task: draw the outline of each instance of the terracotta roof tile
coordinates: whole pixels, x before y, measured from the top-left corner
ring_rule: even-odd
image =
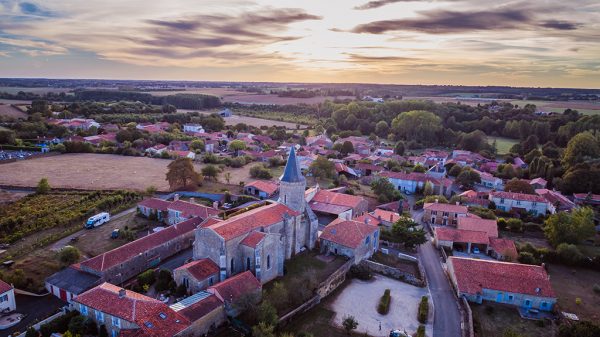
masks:
[[[364,240],[369,235],[378,230],[377,226],[357,221],[348,220],[344,221],[335,221],[326,226],[319,238],[329,241],[351,248],[357,248]]]
[[[219,307],[223,306],[223,302],[215,295],[211,295],[179,311],[178,313],[184,316],[192,322],[194,322],[198,320]]]
[[[5,282],[2,280],[0,280],[0,294],[2,294],[9,291],[14,288],[11,285],[6,282]]]
[[[346,206],[352,208],[358,207],[362,203],[366,201],[363,197],[346,194],[333,192],[325,190],[319,190],[315,195],[311,201],[314,202],[337,205],[342,206]]]
[[[372,213],[373,216],[384,221],[394,223],[400,219],[400,215],[396,212],[389,211],[377,208]]]
[[[545,203],[548,201],[542,197],[537,195],[527,194],[512,192],[496,191],[498,192],[490,192],[490,197],[496,198],[500,198],[513,200],[517,200],[535,202]]]
[[[422,207],[426,210],[434,211],[449,212],[462,214],[466,214],[468,211],[468,207],[463,205],[450,204],[442,203],[425,203],[424,207]]]
[[[518,253],[515,245],[513,241],[509,239],[495,238],[490,238],[490,248],[497,252],[497,253],[505,255],[505,256],[509,256],[514,259],[518,258]]]
[[[498,231],[497,224],[496,220],[484,219],[471,216],[466,217],[459,217],[457,221],[457,229],[462,230],[482,231],[487,233],[488,237],[498,237]]]
[[[176,270],[186,270],[197,280],[203,280],[214,274],[219,273],[219,267],[211,260],[207,258],[193,261],[175,269]]]
[[[279,185],[276,183],[272,181],[259,180],[255,180],[245,185],[247,187],[253,187],[268,194],[268,195],[272,195],[279,189]]]
[[[534,296],[555,297],[548,275],[544,268],[540,266],[485,260],[454,257],[450,257],[448,261],[452,264],[458,288],[461,292],[471,294],[481,293],[483,289],[489,289],[530,295]]]
[[[163,211],[166,211],[171,202],[164,200],[156,198],[149,198],[151,199],[146,199],[138,203],[138,206],[143,206],[151,209],[155,209]]]
[[[185,217],[200,217],[204,219],[209,218],[207,217],[215,216],[221,213],[221,211],[217,209],[198,204],[185,201],[181,200],[178,200],[171,203],[168,207],[169,209],[181,212]]]
[[[207,291],[213,293],[218,296],[221,300],[234,302],[242,296],[255,291],[259,291],[263,288],[260,282],[250,271],[246,271],[231,277],[211,287],[209,287]]]
[[[467,230],[463,230],[446,227],[435,227],[434,232],[437,240],[446,241],[465,243],[485,244],[489,244],[489,238],[486,232],[478,231]]]
[[[265,233],[256,231],[253,231],[244,238],[240,243],[242,245],[249,246],[247,247],[255,248],[263,239],[266,235]]]

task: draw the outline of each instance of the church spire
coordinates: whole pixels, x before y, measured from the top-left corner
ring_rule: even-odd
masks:
[[[291,146],[287,162],[283,173],[280,178],[280,182],[299,182],[306,181],[300,170],[296,155],[294,146]]]

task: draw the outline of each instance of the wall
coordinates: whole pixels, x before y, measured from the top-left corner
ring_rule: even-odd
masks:
[[[353,260],[349,260],[337,270],[324,281],[320,283],[316,293],[322,298],[325,297],[335,290],[337,287],[345,281],[347,273],[355,262]]]
[[[427,285],[423,280],[416,276],[398,269],[372,261],[368,260],[364,260],[359,264],[369,269],[370,271],[402,281],[409,284],[420,287],[424,287]]]
[[[213,331],[227,321],[224,306],[218,306],[217,308],[192,323],[189,327],[182,331],[177,334],[176,337],[185,337],[202,336],[209,333],[211,331]]]
[[[183,283],[183,279],[187,277],[188,283],[188,291],[194,294],[205,289],[214,284],[218,283],[219,279],[219,274],[218,272],[211,275],[204,279],[200,280],[197,279],[188,272],[190,271],[183,269],[176,269],[173,273],[173,278],[176,284],[179,285]],[[212,276],[212,285],[209,280]]]

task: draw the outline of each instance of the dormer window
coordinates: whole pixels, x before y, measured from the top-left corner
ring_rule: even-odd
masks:
[[[166,314],[161,312],[160,314],[159,312],[159,317],[164,320],[165,318],[166,320],[167,316]]]

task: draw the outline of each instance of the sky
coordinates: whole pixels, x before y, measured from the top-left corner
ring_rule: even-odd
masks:
[[[524,1],[484,0],[258,0],[167,0],[59,0],[37,1],[0,0],[0,77],[29,77],[233,81],[318,82],[348,82],[414,84],[485,85],[600,88],[600,0],[546,0]]]

